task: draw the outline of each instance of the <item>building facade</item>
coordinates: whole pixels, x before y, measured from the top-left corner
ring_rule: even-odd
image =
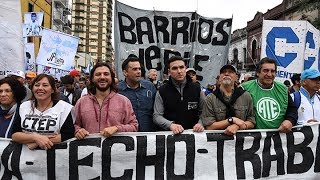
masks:
[[[113,4],[112,0],[73,0],[72,9],[72,34],[80,38],[78,49],[78,53],[82,53],[89,54],[92,58],[94,62],[103,61],[112,61],[112,52],[113,50],[111,42],[112,24],[112,6]]]
[[[247,26],[244,28],[246,32],[242,32],[243,29],[233,31],[229,51],[229,62],[236,65],[240,71],[255,71],[257,64],[261,58],[261,39],[262,31],[263,19],[268,20],[282,20],[286,21],[303,20],[307,20],[311,22],[315,20],[316,18],[320,19],[320,11],[317,9],[310,11],[305,12],[299,10],[300,2],[296,0],[283,0],[281,4],[269,10],[265,13],[257,12],[253,19],[247,22]],[[246,47],[246,55],[242,54],[244,49],[243,47]],[[243,65],[241,64],[243,61]]]
[[[245,28],[241,29],[239,29],[235,30],[232,34],[229,50],[229,56],[228,54],[229,63],[234,65],[238,69],[241,71],[242,70],[247,58],[247,33]]]
[[[58,31],[69,34],[71,34],[71,16],[72,0],[52,0],[52,29]]]

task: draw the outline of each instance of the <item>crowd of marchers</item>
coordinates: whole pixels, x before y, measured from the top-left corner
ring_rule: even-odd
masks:
[[[269,58],[262,58],[257,65],[255,77],[246,76],[243,82],[239,83],[239,75],[236,68],[228,63],[221,68],[215,84],[208,84],[207,88],[202,87],[197,81],[195,68],[187,68],[186,63],[182,57],[174,56],[168,60],[168,78],[160,82],[157,77],[158,73],[155,69],[149,70],[147,78],[143,78],[140,60],[135,56],[129,56],[122,64],[122,71],[125,78],[119,82],[114,73],[109,63],[97,63],[86,76],[73,69],[69,75],[63,76],[59,80],[47,74],[36,74],[32,72],[13,71],[0,81],[0,137],[11,138],[15,142],[26,144],[31,149],[39,148],[44,149],[50,149],[53,145],[74,137],[78,139],[82,139],[91,134],[98,133],[108,138],[118,132],[143,132],[170,131],[174,134],[180,134],[186,129],[191,129],[195,132],[201,132],[205,130],[223,130],[226,135],[234,135],[238,130],[255,129],[277,129],[281,132],[286,133],[290,132],[293,126],[320,121],[320,98],[318,94],[320,87],[320,72],[315,69],[307,69],[300,74],[296,74],[291,78],[293,85],[289,87],[284,84],[275,80],[277,69],[277,62]]]

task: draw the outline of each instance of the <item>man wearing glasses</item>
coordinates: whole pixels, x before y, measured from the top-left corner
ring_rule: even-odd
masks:
[[[292,128],[296,123],[297,119],[297,109],[290,95],[288,94],[287,87],[282,83],[275,81],[274,80],[276,76],[277,68],[277,62],[274,60],[266,57],[262,59],[257,66],[256,73],[257,77],[257,81],[249,81],[242,84],[242,87],[250,93],[252,97],[254,106],[254,110],[256,114],[256,129],[279,129],[280,132],[290,132]]]
[[[320,73],[318,70],[314,69],[307,69],[302,72],[301,77],[301,86],[299,91],[294,93],[296,93],[296,96],[293,92],[291,95],[295,102],[298,101],[298,103],[294,103],[298,106],[298,119],[297,124],[300,125],[311,122],[318,122],[320,119],[320,97],[316,92],[319,90],[320,86]]]

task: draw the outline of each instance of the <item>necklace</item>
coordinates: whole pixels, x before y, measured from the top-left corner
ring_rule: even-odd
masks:
[[[46,111],[50,105],[52,101],[50,101],[46,107],[42,110],[41,110],[38,108],[37,108],[40,112],[40,116],[42,116],[44,111]]]

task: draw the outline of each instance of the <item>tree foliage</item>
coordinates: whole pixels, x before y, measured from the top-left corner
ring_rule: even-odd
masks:
[[[320,0],[299,0],[295,3],[299,3],[299,6],[298,11],[301,12],[308,12],[316,10],[318,10],[319,12],[320,8]],[[312,25],[314,26],[318,29],[320,29],[320,18],[318,17],[316,18],[312,21],[310,23],[314,24]]]

